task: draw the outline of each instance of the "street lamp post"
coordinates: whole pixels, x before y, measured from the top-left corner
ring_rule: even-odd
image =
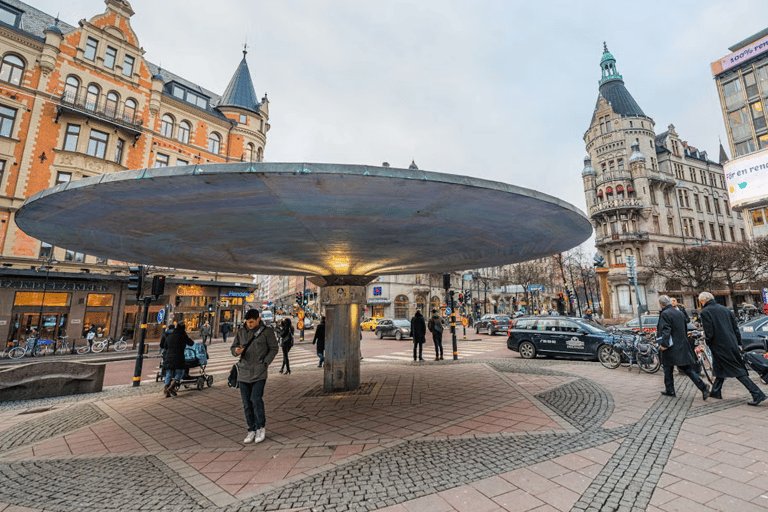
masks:
[[[46,271],[40,308],[37,329],[37,335],[32,350],[33,355],[35,351],[40,338],[41,338],[43,321],[44,307],[50,271],[53,265],[58,263],[51,253],[45,260],[43,264],[40,268],[40,270],[45,269]],[[54,356],[56,352],[56,343],[54,339],[53,344]]]

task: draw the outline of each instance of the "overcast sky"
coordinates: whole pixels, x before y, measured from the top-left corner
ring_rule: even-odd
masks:
[[[221,95],[241,59],[243,42],[249,42],[248,62],[258,97],[269,94],[271,123],[264,160],[351,163],[407,167],[413,158],[421,169],[474,176],[509,183],[546,192],[586,210],[581,175],[585,153],[583,138],[596,102],[603,44],[606,40],[628,89],[661,133],[673,122],[680,137],[717,159],[719,138],[727,141],[710,63],[728,54],[728,47],[768,27],[768,1],[748,0],[614,2],[454,1],[373,1],[133,0],[132,25],[148,60]],[[103,0],[38,0],[32,5],[71,24],[104,11]]]

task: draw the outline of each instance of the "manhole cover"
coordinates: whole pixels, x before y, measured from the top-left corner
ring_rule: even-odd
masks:
[[[323,385],[319,385],[311,389],[302,396],[305,397],[313,397],[342,396],[352,396],[367,395],[371,393],[376,386],[376,382],[370,382],[366,383],[361,383],[358,389],[351,391],[326,391],[323,389]]]

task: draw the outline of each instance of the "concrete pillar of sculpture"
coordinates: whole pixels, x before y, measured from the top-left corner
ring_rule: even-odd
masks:
[[[599,280],[600,289],[603,314],[603,318],[607,319],[612,318],[612,313],[609,289],[607,277],[608,278],[609,269],[604,267],[600,267],[596,269]]]
[[[322,288],[321,295],[321,302],[325,309],[326,323],[326,334],[324,376],[324,391],[350,391],[360,388],[360,344],[361,334],[360,321],[365,301],[365,286],[347,285],[331,285]]]

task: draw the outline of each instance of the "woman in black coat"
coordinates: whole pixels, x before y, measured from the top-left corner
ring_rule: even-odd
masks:
[[[325,359],[324,353],[325,347],[325,327],[326,317],[322,315],[320,324],[317,326],[314,337],[312,343],[317,345],[317,354],[319,358],[319,362],[318,367],[322,367]]]
[[[418,360],[423,361],[422,353],[423,351],[423,344],[425,344],[427,327],[423,316],[418,309],[411,321],[411,332],[413,339],[413,358],[415,362],[417,359],[417,348],[418,350]]]
[[[185,370],[185,365],[184,350],[186,346],[192,346],[194,343],[189,337],[186,332],[184,323],[181,322],[176,325],[175,329],[166,336],[161,342],[161,349],[164,349],[163,366],[165,373],[165,383],[164,392],[166,397],[176,394],[176,387],[183,377]]]
[[[288,355],[294,343],[294,334],[295,332],[290,318],[284,318],[281,323],[280,331],[279,335],[280,335],[279,343],[283,354],[283,362],[279,373],[287,375],[291,373]]]
[[[657,326],[657,341],[660,347],[660,357],[664,372],[665,391],[661,394],[668,396],[676,396],[674,384],[674,367],[677,366],[681,372],[688,376],[702,393],[703,400],[707,399],[710,392],[709,388],[693,370],[696,359],[695,354],[687,338],[686,323],[683,313],[673,307],[669,296],[663,295],[659,297],[659,303],[662,308]]]
[[[730,309],[716,303],[712,294],[703,291],[699,296],[699,300],[704,304],[700,313],[700,318],[704,331],[706,342],[712,353],[713,359],[713,372],[715,379],[713,384],[711,396],[718,399],[722,398],[721,390],[725,379],[731,377],[736,378],[745,386],[752,396],[752,400],[748,405],[757,405],[766,399],[766,395],[749,378],[741,353],[741,337],[737,322],[733,313]]]

